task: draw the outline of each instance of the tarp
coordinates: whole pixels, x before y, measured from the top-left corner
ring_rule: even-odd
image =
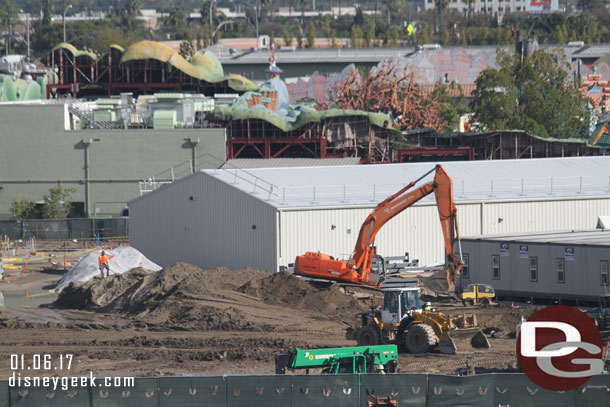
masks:
[[[110,274],[122,274],[134,268],[139,267],[153,271],[158,271],[162,268],[151,261],[135,248],[126,246],[122,246],[112,250],[106,250],[106,254],[109,260],[109,264]],[[80,258],[77,264],[68,271],[59,282],[54,290],[59,292],[73,281],[84,282],[100,275],[98,260],[101,251],[96,250]]]

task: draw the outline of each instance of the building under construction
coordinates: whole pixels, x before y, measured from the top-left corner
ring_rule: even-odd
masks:
[[[610,154],[610,137],[605,136],[604,128],[600,128],[597,135],[588,139],[558,139],[537,137],[524,131],[512,130],[477,133],[471,132],[440,134],[431,129],[412,130],[403,133],[403,147],[396,149],[396,162],[443,161],[484,160],[538,158],[591,156],[606,155]]]
[[[150,41],[139,41],[126,49],[114,44],[107,53],[99,57],[93,52],[78,50],[70,44],[62,43],[55,47],[42,61],[45,66],[54,70],[57,75],[57,83],[47,84],[47,98],[51,96],[60,97],[69,94],[74,98],[110,96],[131,91],[134,95],[154,93],[162,91],[171,92],[181,92],[185,91],[210,95],[217,93],[242,93],[249,90],[256,90],[258,86],[244,77],[234,74],[225,75],[222,66],[214,54],[209,52],[195,55],[188,61],[167,45]]]

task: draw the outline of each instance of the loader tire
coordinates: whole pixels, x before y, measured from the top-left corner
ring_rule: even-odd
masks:
[[[405,340],[406,346],[410,353],[415,354],[420,354],[428,352],[433,347],[436,345],[436,336],[432,327],[425,324],[415,324],[408,329]]]
[[[485,307],[490,305],[490,300],[487,298],[482,298],[480,301],[483,306],[485,306]]]
[[[369,325],[365,325],[358,330],[356,334],[356,338],[358,346],[370,346],[379,345],[381,341],[380,340],[379,332],[373,327]]]

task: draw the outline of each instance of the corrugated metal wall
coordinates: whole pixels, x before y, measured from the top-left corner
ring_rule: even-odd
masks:
[[[610,213],[610,197],[590,199],[585,198],[578,200],[571,199],[529,200],[507,202],[457,203],[460,232],[462,237],[484,234],[539,232],[545,231],[594,228],[599,215]],[[296,256],[307,251],[318,251],[339,257],[343,255],[348,256],[353,250],[360,226],[374,207],[365,208],[352,208],[285,210],[280,210],[280,250],[279,265],[286,265],[293,262]],[[419,204],[408,209],[389,222],[379,233],[376,242],[379,254],[387,256],[399,256],[409,251],[411,259],[419,259],[421,265],[430,264],[444,259],[444,244],[437,209],[434,204]]]
[[[484,228],[481,234],[525,233],[535,231],[539,232],[559,230],[578,229],[592,229],[596,227],[598,215],[610,214],[610,195],[603,197],[572,199],[557,199],[510,202],[493,202],[484,204],[484,216],[483,220]],[[502,222],[498,222],[501,217]]]
[[[508,252],[504,253],[500,252],[500,241],[463,241],[463,252],[469,256],[469,278],[462,279],[464,284],[474,282],[491,284],[498,291],[506,293],[518,293],[525,296],[550,296],[554,298],[564,298],[595,299],[602,295],[610,293],[610,287],[601,284],[600,261],[610,261],[610,252],[609,247],[550,244],[525,242],[521,243],[528,246],[528,256],[520,256],[520,242],[508,242]],[[494,279],[492,275],[492,254],[500,257],[500,279]],[[536,257],[538,266],[537,281],[532,281],[530,277],[530,257]],[[557,282],[557,259],[564,259],[564,283]],[[574,249],[574,255],[566,258],[565,251],[566,246]]]
[[[347,258],[353,251],[361,225],[374,207],[353,209],[334,209],[281,211],[280,234],[281,238],[280,265],[285,265],[294,262],[296,256],[307,251],[320,251],[341,258]],[[421,265],[444,260],[444,245],[437,207],[431,204],[423,204],[411,207],[387,223],[377,235],[376,242],[378,253],[387,256],[399,256],[409,251],[411,261],[418,258]],[[478,234],[480,227],[480,204],[463,204],[458,207],[459,216],[463,219],[460,223],[461,233]]]
[[[130,202],[130,244],[163,267],[181,260],[205,268],[223,266],[233,269],[249,266],[265,269],[272,271],[277,270],[276,257],[276,224],[275,209],[264,203],[204,173],[197,173],[134,201]]]

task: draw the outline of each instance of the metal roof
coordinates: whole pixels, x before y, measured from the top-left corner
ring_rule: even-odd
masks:
[[[236,168],[248,169],[251,168],[267,168],[290,167],[303,167],[326,166],[359,165],[360,157],[348,157],[346,158],[283,158],[261,159],[229,159],[221,168],[231,169]]]
[[[374,205],[434,168],[435,163],[409,163],[405,164],[391,164],[287,168],[275,169],[271,168],[242,170],[222,169],[202,171],[278,208],[336,206],[369,206]],[[610,156],[585,157],[452,162],[440,162],[454,182],[454,197],[456,201],[475,201],[533,199],[551,199],[561,197],[575,197],[610,195]],[[426,177],[420,184],[432,180],[432,174]],[[433,196],[427,196],[423,201],[431,201]]]
[[[609,53],[610,53],[610,44],[595,44],[593,45],[587,45],[573,52],[572,55],[575,58],[599,58]]]
[[[534,233],[530,232],[526,234],[505,234],[462,237],[462,241],[472,241],[509,242],[518,242],[565,245],[578,245],[610,246],[610,230],[604,230],[596,229],[594,230],[576,230]]]
[[[402,47],[400,48],[333,48],[297,49],[291,52],[278,51],[278,64],[305,63],[338,62],[350,63],[377,62],[392,58],[397,59],[411,55],[416,52],[416,47]],[[223,46],[215,46],[208,49],[216,53],[221,62],[226,65],[241,64],[268,64],[268,50],[246,51],[235,49],[231,55],[231,47]],[[581,48],[568,46],[563,44],[539,44],[540,48],[561,48],[568,58],[579,58],[600,57],[610,52],[610,44],[603,44],[587,45]],[[441,50],[449,50],[463,48],[469,53],[476,53],[487,50],[495,51],[499,48],[510,51],[514,50],[514,46],[495,46],[460,46],[442,47]]]

